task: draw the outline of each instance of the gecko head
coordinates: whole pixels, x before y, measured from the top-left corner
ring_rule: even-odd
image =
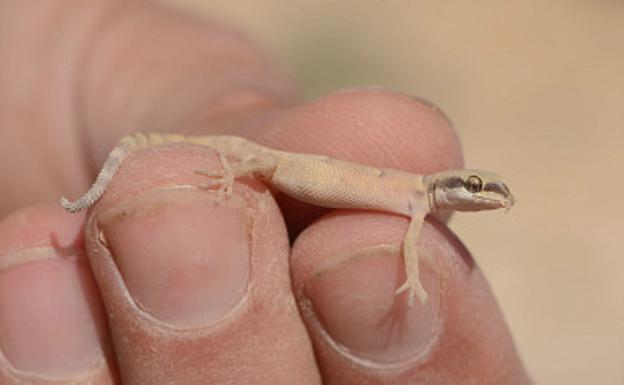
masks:
[[[444,209],[462,211],[472,211],[489,210],[501,208],[510,208],[516,202],[509,189],[500,176],[494,173],[477,170],[452,170],[426,176],[424,180],[427,190],[431,210]]]

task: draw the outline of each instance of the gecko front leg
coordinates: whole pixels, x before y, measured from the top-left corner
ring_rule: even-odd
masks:
[[[414,213],[411,218],[408,228],[403,241],[402,251],[404,262],[406,278],[405,282],[395,291],[395,296],[407,291],[408,295],[407,301],[409,306],[413,305],[415,296],[417,296],[423,305],[427,300],[427,294],[420,280],[418,243],[425,216],[421,213]]]
[[[271,154],[263,154],[255,155],[244,158],[233,164],[230,163],[222,152],[218,152],[219,157],[222,168],[219,170],[209,170],[201,169],[195,170],[195,173],[202,175],[216,178],[200,184],[202,188],[208,188],[219,187],[219,193],[220,199],[224,196],[227,198],[231,197],[233,189],[233,184],[236,178],[249,175],[257,176],[263,179],[267,179],[275,170],[278,165],[278,161],[277,157]]]

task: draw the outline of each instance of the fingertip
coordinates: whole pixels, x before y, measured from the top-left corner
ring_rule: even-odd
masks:
[[[464,247],[444,226],[432,219],[426,222],[419,243],[421,278],[430,298],[423,306],[416,301],[413,307],[407,307],[403,297],[394,297],[394,291],[405,277],[400,249],[407,225],[406,218],[375,213],[341,211],[324,216],[303,232],[297,240],[292,252],[292,272],[295,294],[302,308],[302,316],[311,336],[325,383],[355,384],[434,383],[462,383],[469,377],[482,384],[530,384],[529,379],[516,352],[509,332],[487,282]]]
[[[0,322],[3,326],[0,332],[0,383],[6,384],[67,382],[76,383],[113,383],[116,375],[105,317],[98,289],[92,276],[84,251],[82,227],[84,223],[84,215],[69,215],[56,205],[37,205],[14,212],[0,222]]]

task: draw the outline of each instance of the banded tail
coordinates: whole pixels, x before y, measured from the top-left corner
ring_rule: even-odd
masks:
[[[105,162],[94,183],[85,194],[75,201],[71,202],[66,198],[62,196],[60,202],[64,209],[71,213],[79,212],[88,208],[96,202],[104,193],[116,172],[127,156],[132,152],[139,149],[170,143],[187,141],[186,136],[173,134],[135,133],[124,137],[119,141],[117,146],[109,154]]]

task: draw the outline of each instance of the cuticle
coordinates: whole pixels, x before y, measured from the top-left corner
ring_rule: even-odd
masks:
[[[0,271],[9,269],[13,267],[25,265],[29,263],[34,262],[59,259],[59,256],[55,247],[51,246],[42,246],[38,247],[20,249],[0,256]],[[64,257],[63,258],[67,258],[78,259],[77,255],[73,255]],[[77,249],[75,254],[78,254]]]
[[[316,268],[312,276],[312,279],[326,272],[335,270],[352,261],[360,258],[371,257],[387,254],[396,254],[401,252],[401,246],[397,243],[386,243],[382,244],[361,247],[349,252],[339,253],[334,253],[333,256],[328,257],[320,264]]]
[[[4,372],[18,381],[26,380],[33,381],[69,381],[72,383],[78,383],[82,378],[86,379],[92,376],[92,374],[107,367],[107,360],[103,351],[99,346],[93,351],[94,355],[90,364],[85,367],[82,371],[74,375],[52,375],[40,374],[33,371],[20,369],[14,366],[6,357],[4,353],[0,350],[0,372]]]
[[[144,191],[115,204],[114,206],[105,208],[97,213],[98,220],[98,224],[111,225],[131,217],[151,214],[162,208],[177,204],[187,204],[198,201],[206,202],[211,201],[217,204],[222,204],[233,198],[233,197],[220,201],[214,192],[204,190],[200,187],[193,185],[184,184],[180,185],[163,186]],[[200,192],[202,193],[192,197],[191,192]],[[233,196],[238,196],[235,192]]]

